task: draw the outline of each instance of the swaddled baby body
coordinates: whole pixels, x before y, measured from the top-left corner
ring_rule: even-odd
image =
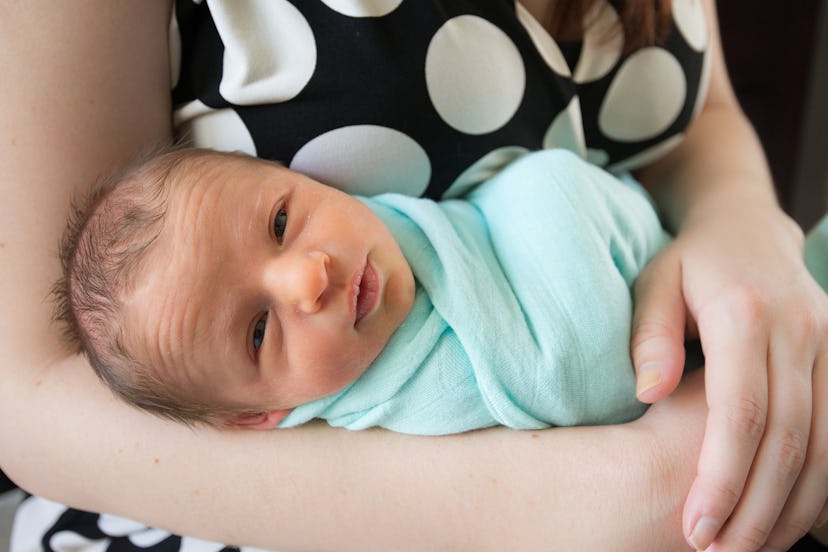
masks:
[[[413,434],[455,433],[499,424],[520,429],[624,422],[640,416],[646,407],[636,399],[634,375],[629,350],[633,282],[648,261],[669,241],[644,190],[628,177],[617,178],[561,149],[527,154],[463,197],[439,202],[392,194],[357,199],[278,165],[243,155],[176,149],[135,167],[95,201],[69,235],[65,266],[66,308],[99,375],[125,400],[161,415],[184,421],[254,428],[292,427],[318,417],[353,430],[376,426]],[[828,247],[809,246],[812,266],[825,266]],[[110,302],[101,307],[88,282],[109,290]],[[808,242],[828,237],[828,222]],[[123,229],[125,219],[138,225]]]

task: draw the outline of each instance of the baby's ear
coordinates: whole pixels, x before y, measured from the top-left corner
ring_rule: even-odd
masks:
[[[239,429],[273,429],[291,412],[291,408],[282,410],[273,410],[252,414],[244,414],[233,417],[225,421],[225,426],[230,428]]]

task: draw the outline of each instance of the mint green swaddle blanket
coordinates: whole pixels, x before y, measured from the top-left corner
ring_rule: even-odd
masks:
[[[563,150],[538,152],[523,157],[461,199],[438,202],[392,194],[362,200],[387,224],[412,268],[418,286],[412,311],[377,359],[359,379],[339,393],[299,406],[279,424],[289,428],[315,418],[326,418],[331,425],[359,429],[376,426],[413,434],[448,434],[500,424],[515,428],[531,429],[562,425],[618,423],[639,417],[646,407],[635,399],[635,380],[629,353],[630,326],[632,307],[630,287],[643,266],[668,240],[646,195],[635,183],[618,179]]]
[[[405,433],[439,435],[498,425],[521,429],[535,429],[556,426],[620,423],[640,416],[647,407],[636,400],[634,375],[629,349],[632,308],[631,285],[648,260],[669,241],[645,192],[629,178],[619,179],[562,150],[538,152],[523,157],[461,199],[440,202],[391,194],[363,200],[387,224],[411,266],[417,283],[414,308],[377,359],[359,379],[339,393],[299,406],[279,424],[289,428],[315,418],[325,418],[331,425],[357,429],[379,426]],[[828,283],[828,217],[808,239],[809,266]]]

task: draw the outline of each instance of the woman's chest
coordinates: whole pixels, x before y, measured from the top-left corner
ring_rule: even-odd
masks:
[[[462,192],[526,151],[563,146],[600,165],[631,164],[676,140],[693,116],[703,84],[705,51],[696,49],[678,24],[665,46],[622,55],[622,46],[607,31],[618,25],[618,15],[602,1],[599,21],[581,42],[559,45],[531,15],[543,6],[503,0],[375,0],[371,1],[319,0],[220,1],[201,3],[177,1],[172,40],[181,45],[174,64],[177,129],[202,146],[238,150],[277,160],[351,192],[365,194],[394,191],[437,198]]]

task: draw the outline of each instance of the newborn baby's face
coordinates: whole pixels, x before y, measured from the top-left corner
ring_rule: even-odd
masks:
[[[139,274],[140,283],[126,305],[127,327],[139,329],[128,347],[146,354],[151,365],[162,368],[168,382],[209,401],[233,407],[242,406],[266,410],[287,409],[340,390],[356,379],[372,362],[407,315],[413,302],[414,286],[412,273],[398,246],[386,227],[367,207],[350,196],[278,166],[260,161],[224,158],[193,171],[189,162],[170,186],[171,195],[164,229]]]

